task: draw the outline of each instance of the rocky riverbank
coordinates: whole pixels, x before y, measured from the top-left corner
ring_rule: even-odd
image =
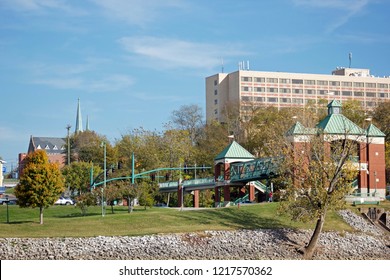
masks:
[[[142,259],[180,259],[184,260],[193,259],[276,259],[299,259],[303,256],[296,250],[308,241],[311,235],[311,231],[284,229],[261,229],[257,230],[219,231],[207,231],[199,233],[171,234],[143,236],[137,237],[108,237],[104,236],[89,238],[0,238],[0,260],[23,260],[27,259],[40,260],[56,259],[63,260]],[[390,259],[390,239],[364,220],[349,211],[342,211],[341,214],[344,219],[360,232],[354,233],[347,233],[325,232],[321,236],[317,252],[313,258],[318,259],[348,260],[353,259]]]

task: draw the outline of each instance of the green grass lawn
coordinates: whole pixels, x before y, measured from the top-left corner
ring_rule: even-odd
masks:
[[[137,207],[134,212],[129,214],[126,207],[114,206],[114,214],[111,213],[111,208],[107,207],[105,216],[101,217],[101,208],[97,206],[89,208],[86,216],[82,216],[80,210],[74,206],[53,206],[44,210],[44,225],[39,225],[39,209],[21,208],[15,205],[9,205],[9,224],[6,223],[6,206],[0,205],[0,237],[79,237],[102,236],[113,236],[117,235],[128,236],[151,234],[192,232],[208,230],[223,230],[269,228],[291,228],[314,229],[314,222],[305,224],[291,221],[289,217],[277,214],[278,203],[265,203],[253,205],[225,208],[214,208],[192,211],[181,211],[177,209],[163,208],[153,208],[145,210]],[[329,212],[324,230],[353,231],[335,212]]]

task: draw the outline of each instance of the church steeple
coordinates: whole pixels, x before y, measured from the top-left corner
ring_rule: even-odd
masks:
[[[89,116],[87,115],[86,125],[86,129],[84,130],[89,131]]]
[[[78,99],[78,103],[77,110],[76,120],[75,133],[82,132],[83,132],[82,123],[81,111],[80,104],[80,99]]]

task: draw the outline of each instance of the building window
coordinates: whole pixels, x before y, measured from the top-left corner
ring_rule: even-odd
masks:
[[[301,79],[292,79],[292,84],[303,84],[303,80]]]
[[[254,100],[257,102],[264,102],[265,100],[265,98],[263,97],[254,97]]]
[[[364,87],[364,83],[362,82],[354,82],[353,86],[354,84],[354,87],[358,87],[363,88]]]
[[[218,92],[215,88],[214,93],[215,96],[216,94],[217,96]]]
[[[316,83],[316,81],[314,80],[305,80],[305,84],[308,85],[315,85]]]
[[[293,103],[298,104],[303,104],[303,99],[299,98],[294,98],[292,99]]]
[[[264,83],[265,82],[265,78],[261,77],[256,77],[255,80],[257,83]]]
[[[317,83],[317,85],[328,85],[328,81],[318,80]]]
[[[278,83],[278,79],[276,78],[267,78],[267,83]]]
[[[215,87],[218,83],[218,81],[216,80],[214,80],[214,85]]]
[[[330,86],[340,86],[340,82],[338,81],[331,81],[330,84]]]
[[[280,88],[279,91],[280,89],[280,93],[291,93],[291,90],[288,88]]]
[[[241,90],[243,91],[250,92],[252,91],[252,87],[243,86],[242,88],[241,86]]]
[[[281,102],[284,103],[291,103],[291,98],[280,98]]]
[[[326,90],[318,90],[318,92],[320,95],[324,95],[327,94],[328,91]]]
[[[366,104],[367,107],[375,107],[376,106],[376,102],[371,101],[367,101]]]
[[[379,97],[384,98],[388,98],[388,94],[386,93],[378,93]]]
[[[242,96],[241,99],[243,102],[250,102],[251,101],[251,97],[247,96]]]
[[[310,89],[306,89],[305,92],[307,94],[315,94],[316,92],[316,90]]]
[[[290,84],[291,82],[291,80],[289,79],[279,79],[279,83],[284,84]]]
[[[382,83],[378,84],[378,88],[388,88],[388,84],[380,84]]]
[[[265,88],[263,87],[256,87],[255,90],[257,92],[265,92]]]
[[[274,103],[278,102],[278,98],[270,97],[268,98],[268,102],[270,102]]]
[[[218,114],[218,109],[215,109],[214,112],[214,114]]]
[[[303,90],[301,89],[293,89],[292,93],[293,92],[295,94],[302,94],[303,92]]]
[[[252,82],[252,77],[241,77],[241,81],[246,82]]]
[[[218,103],[218,99],[215,99],[214,102],[215,105],[219,104]]]
[[[360,97],[364,96],[364,92],[359,91],[355,91],[354,94],[354,96],[359,97]]]
[[[352,82],[342,82],[342,86],[345,87],[352,87]]]
[[[267,91],[273,93],[277,93],[278,92],[278,88],[267,88]]]
[[[376,93],[374,92],[366,92],[366,97],[376,97]]]
[[[369,88],[376,88],[376,84],[374,83],[366,83],[366,87]]]
[[[350,91],[342,91],[342,96],[352,96],[352,92]]]

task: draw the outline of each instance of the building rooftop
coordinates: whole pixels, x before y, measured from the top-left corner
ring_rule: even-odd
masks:
[[[65,149],[66,139],[64,138],[48,137],[35,137],[31,136],[28,152],[32,152],[32,151],[41,149],[45,150],[49,154],[62,154]]]
[[[228,158],[247,159],[254,159],[255,157],[239,144],[235,141],[234,141],[226,147],[222,152],[215,157],[215,160],[225,159]]]

